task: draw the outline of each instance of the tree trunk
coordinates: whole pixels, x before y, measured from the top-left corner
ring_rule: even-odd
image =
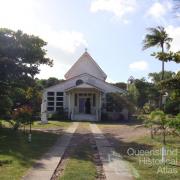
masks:
[[[162,154],[162,163],[166,164],[166,140],[165,127],[163,129],[163,141]]]
[[[162,111],[163,109],[162,101],[163,91],[161,91],[160,98],[160,99],[159,107]],[[162,75],[161,80],[164,80],[164,68],[165,70],[164,65],[165,67],[164,63],[165,63],[163,59],[162,62]],[[161,47],[162,49],[162,53],[164,53],[164,46],[162,43]]]
[[[160,80],[164,80],[164,65],[165,63],[163,59],[162,62],[162,78],[161,76],[162,79]]]
[[[163,144],[165,147],[166,143],[166,137],[165,128],[163,128]]]
[[[154,138],[153,133],[153,129],[151,125],[151,139],[153,139]]]
[[[161,80],[164,80],[164,60],[162,60],[162,75]],[[162,43],[161,47],[162,49],[162,53],[164,53],[164,45]]]

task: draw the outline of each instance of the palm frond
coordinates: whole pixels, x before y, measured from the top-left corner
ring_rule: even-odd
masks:
[[[145,39],[143,41],[143,50],[147,49],[151,47],[158,46],[156,47],[160,47],[162,48],[165,44],[167,49],[171,48],[170,47],[170,43],[172,40],[172,38],[168,37],[168,34],[166,33],[165,28],[161,26],[157,26],[156,28],[147,28],[148,34],[146,34]]]

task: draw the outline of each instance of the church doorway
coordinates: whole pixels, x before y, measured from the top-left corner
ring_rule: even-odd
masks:
[[[79,97],[79,113],[86,114],[91,114],[91,99],[87,97]]]

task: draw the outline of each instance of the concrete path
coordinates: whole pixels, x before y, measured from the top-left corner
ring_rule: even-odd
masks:
[[[64,153],[74,133],[77,128],[79,123],[78,122],[74,122],[70,127],[65,130],[63,135],[58,139],[56,144],[50,149],[48,153],[45,154],[42,158],[43,159],[38,160],[33,167],[29,170],[27,175],[22,179],[27,180],[50,180],[54,172]]]
[[[115,152],[115,151],[108,141],[102,133],[100,129],[94,124],[90,124],[90,127],[96,142],[98,149],[101,161],[102,161],[104,172],[107,180],[132,180],[134,179],[126,162],[123,160],[121,155]]]

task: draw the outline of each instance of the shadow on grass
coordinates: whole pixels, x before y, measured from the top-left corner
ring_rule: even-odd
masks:
[[[0,158],[4,157],[2,156],[9,157],[6,160],[18,161],[21,165],[28,167],[32,166],[32,165],[35,161],[36,160],[40,159],[44,153],[48,151],[51,146],[52,148],[57,139],[57,135],[52,133],[47,132],[33,131],[32,136],[32,142],[28,144],[28,137],[26,133],[26,135],[21,131],[16,132],[10,129],[6,129],[4,128],[0,130]],[[128,159],[127,150],[130,146],[137,150],[144,149],[151,149],[152,147],[145,144],[139,144],[135,142],[126,142],[122,141],[119,137],[118,139],[109,133],[107,133],[103,135],[105,135],[115,147],[115,149],[118,149],[118,152],[123,155],[123,157]],[[47,160],[53,157],[59,157],[59,153],[55,151],[54,152],[52,151],[51,153],[47,153],[43,158],[47,159]],[[79,155],[78,151],[78,149],[76,155],[72,158],[76,158],[80,160],[85,160],[87,159],[83,156]],[[79,139],[83,139],[86,134],[75,133],[75,134]],[[41,168],[43,165],[39,163],[34,165],[37,168]],[[73,142],[70,146],[70,148],[73,148]],[[66,134],[68,136],[72,134]],[[79,150],[80,153],[82,151],[80,150]]]
[[[48,151],[50,147],[52,147],[51,152],[52,153],[47,153],[43,158],[47,160],[48,160],[53,157],[59,157],[59,152],[55,151],[53,151],[53,145],[56,141],[57,139],[57,135],[51,133],[41,132],[33,132],[32,141],[32,143],[28,143],[27,140],[27,135],[24,135],[21,131],[17,132],[15,132],[9,129],[0,129],[0,157],[7,156],[14,157],[6,160],[11,160],[13,161],[17,159],[22,166],[31,167],[35,160],[36,160],[42,157],[43,152],[44,153]],[[128,156],[127,149],[132,148],[137,151],[138,150],[149,150],[153,149],[153,145],[148,145],[148,143],[142,143],[133,141],[129,142],[127,142],[123,141],[123,139],[119,137],[115,137],[113,134],[109,133],[104,133],[104,134],[112,145],[115,148],[116,152],[120,153],[123,157],[126,160],[133,163],[136,160]],[[73,155],[72,158],[84,161],[88,161],[87,155],[83,156],[82,155],[82,150],[79,146],[79,149],[76,150],[76,154]],[[78,136],[78,139],[82,139],[89,133],[83,134],[85,133],[79,133],[75,132],[75,135]],[[43,163],[37,163],[33,166],[38,169],[43,167]],[[73,148],[73,147],[76,143],[77,142],[72,142],[74,143],[70,144],[69,148]],[[73,134],[66,134],[66,136],[70,136]],[[134,125],[138,123],[133,122],[133,126]],[[107,126],[107,123],[99,123],[102,124],[106,124]],[[130,124],[127,125],[131,125],[131,122]],[[111,125],[113,124],[112,122]],[[139,122],[138,125],[140,124]],[[112,153],[114,152],[109,152]],[[6,164],[2,165],[3,166]]]
[[[125,125],[133,126],[136,125],[142,125],[142,121],[134,119],[130,119],[128,120],[109,120],[96,122],[96,124],[103,125],[122,125],[120,124]]]
[[[44,153],[54,144],[57,138],[57,135],[50,133],[34,131],[32,133],[32,142],[28,144],[28,134],[25,134],[21,131],[14,131],[11,129],[6,128],[2,128],[1,130],[0,128],[0,160],[3,161],[11,161],[11,164],[17,162],[21,164],[22,166],[29,167],[33,164],[35,160],[39,159],[42,155]],[[2,166],[7,164],[6,163],[2,163]]]

